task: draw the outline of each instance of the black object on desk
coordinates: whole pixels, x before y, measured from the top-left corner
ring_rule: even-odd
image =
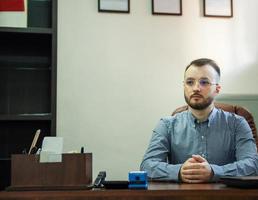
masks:
[[[129,181],[119,181],[115,180],[113,181],[103,181],[103,184],[106,189],[128,189]]]
[[[225,176],[220,178],[221,182],[225,184],[230,187],[247,188],[258,188],[258,176],[245,176],[233,177]]]
[[[118,180],[107,181],[105,180],[106,176],[106,171],[100,171],[93,184],[93,187],[96,188],[114,189],[128,189],[129,183],[129,181],[121,181],[123,180],[116,181]]]

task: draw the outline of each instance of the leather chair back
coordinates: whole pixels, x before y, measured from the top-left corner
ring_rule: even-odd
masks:
[[[238,115],[243,116],[247,121],[252,131],[255,141],[257,149],[258,151],[258,144],[257,131],[256,127],[252,114],[245,108],[237,105],[233,105],[221,103],[215,102],[215,107],[223,110],[229,112],[234,113]],[[188,105],[186,105],[181,107],[180,107],[175,110],[172,114],[173,115],[174,115],[183,111],[188,110]]]

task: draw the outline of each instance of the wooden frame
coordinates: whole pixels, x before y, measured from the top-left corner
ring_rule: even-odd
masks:
[[[229,18],[233,17],[233,0],[203,0],[203,6],[204,16],[207,17],[224,17]]]
[[[101,12],[105,12],[122,13],[130,13],[130,0],[98,0],[98,11]]]
[[[152,14],[157,15],[182,15],[182,0],[152,0]]]

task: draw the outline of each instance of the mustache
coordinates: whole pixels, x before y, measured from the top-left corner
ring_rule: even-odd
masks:
[[[200,97],[203,98],[203,96],[202,95],[198,93],[195,93],[191,95],[190,98],[196,97]]]

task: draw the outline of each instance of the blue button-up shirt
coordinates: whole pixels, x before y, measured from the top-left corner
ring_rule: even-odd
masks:
[[[246,120],[242,117],[235,114],[223,111],[220,109],[214,108],[206,122],[200,122],[194,117],[190,111],[186,111],[179,113],[174,116],[170,116],[162,119],[160,121],[154,130],[149,146],[144,156],[141,166],[141,170],[147,171],[149,178],[158,179],[171,180],[178,181],[179,173],[181,167],[184,162],[194,154],[200,155],[206,159],[210,165],[214,173],[213,181],[217,180],[222,176],[237,176],[258,175],[258,159],[256,147],[251,130]]]

